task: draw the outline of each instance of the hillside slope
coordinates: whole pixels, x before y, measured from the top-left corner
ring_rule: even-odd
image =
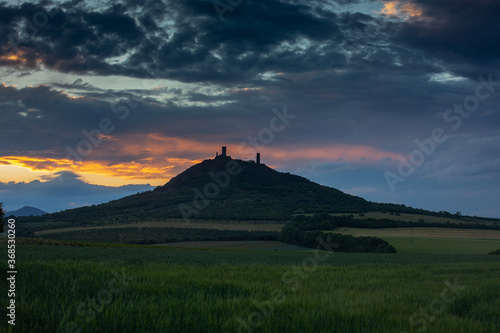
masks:
[[[375,208],[373,204],[359,197],[346,194],[336,189],[314,183],[303,177],[276,171],[263,164],[258,164],[252,161],[245,161],[219,156],[218,158],[206,160],[189,168],[172,179],[167,183],[152,190],[102,204],[68,210],[39,217],[35,221],[51,221],[84,222],[88,221],[109,223],[150,219],[175,218],[242,219],[285,219],[295,213],[310,213],[326,211],[333,212],[362,212]]]
[[[5,216],[9,216],[13,215],[17,217],[31,216],[31,215],[35,216],[39,216],[45,214],[47,214],[47,212],[37,208],[29,206],[25,206],[17,210],[6,212]]]

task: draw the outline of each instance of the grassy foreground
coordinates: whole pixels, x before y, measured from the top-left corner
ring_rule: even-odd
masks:
[[[18,247],[17,316],[16,331],[29,332],[88,332],[496,332],[500,327],[499,256],[434,255],[360,254],[264,251],[203,250],[132,246],[65,247],[41,245]],[[2,276],[1,288],[6,288],[6,278]],[[4,310],[6,303],[3,297],[0,304]],[[0,327],[3,331],[7,325],[5,321]]]

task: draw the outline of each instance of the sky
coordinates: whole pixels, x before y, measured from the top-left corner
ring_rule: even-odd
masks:
[[[49,212],[105,202],[165,184],[169,179],[196,163],[215,156],[224,144],[233,158],[252,159],[260,151],[262,162],[280,171],[293,173],[375,202],[390,202],[432,210],[500,218],[500,85],[499,2],[495,0],[425,0],[391,1],[372,0],[288,1],[271,0],[73,1],[0,2],[0,199],[7,211],[30,205]]]

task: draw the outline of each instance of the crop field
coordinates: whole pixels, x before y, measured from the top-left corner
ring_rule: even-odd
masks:
[[[303,251],[309,249],[303,247],[284,243],[276,241],[195,241],[191,242],[177,242],[171,243],[157,244],[155,245],[178,247],[196,248],[227,249],[240,249],[263,250],[297,251]]]
[[[56,227],[60,228],[67,227],[71,226],[73,224],[70,222],[23,222],[22,225],[23,228],[42,227]]]
[[[353,213],[332,213],[329,215],[336,216],[345,216],[353,215],[353,218],[360,219],[370,218],[377,219],[387,219],[396,221],[407,222],[416,222],[422,220],[426,222],[435,223],[444,223],[448,222],[457,224],[470,222],[484,224],[490,224],[493,222],[487,222],[483,220],[471,218],[469,217],[461,219],[457,219],[452,217],[443,217],[428,215],[420,214],[416,214],[400,213],[399,215],[381,212],[368,212],[363,214]],[[312,214],[305,214],[308,215],[314,215]]]
[[[220,230],[209,228],[160,228],[150,227],[140,228],[135,227],[131,228],[102,228],[98,229],[94,228],[62,232],[56,232],[43,234],[39,237],[48,239],[90,242],[113,243],[152,244],[186,241],[199,241],[216,240],[220,241],[227,240],[275,240],[277,236],[278,232],[274,231],[258,231],[236,230]]]
[[[318,253],[311,250],[295,252],[273,251],[188,249],[157,246],[120,245],[103,245],[76,247],[20,245],[18,249],[17,314],[16,331],[38,332],[41,326],[47,332],[172,332],[494,332],[500,329],[500,290],[497,285],[500,268],[500,255],[433,255]],[[5,275],[0,282],[1,288],[7,288]],[[7,299],[1,298],[0,305],[5,310]]]
[[[43,230],[35,232],[35,235],[39,236],[56,233],[70,232],[92,230],[115,229],[135,229],[139,230],[145,228],[185,228],[206,229],[229,230],[261,231],[280,231],[284,224],[242,223],[226,223],[204,222],[192,222],[188,223],[175,220],[177,221],[153,222],[132,223],[126,224],[116,224],[100,226],[80,227],[69,227]],[[30,226],[36,225],[40,223],[30,223]]]
[[[386,237],[414,237],[419,238],[423,237],[428,238],[444,238],[465,239],[488,240],[495,240],[500,241],[500,230],[468,229],[442,228],[419,227],[413,228],[383,228],[377,229],[355,228],[341,227],[330,232],[345,234],[349,234],[357,237],[361,236]]]
[[[384,237],[383,239],[396,248],[397,252],[403,254],[486,254],[500,248],[500,241],[496,240],[461,239],[443,238],[430,238],[420,237],[416,238],[404,237]]]
[[[417,254],[486,254],[500,248],[500,230],[485,230],[442,228],[395,228],[373,229],[349,228],[339,228],[330,232],[353,235],[357,237],[362,236],[368,236],[379,237],[385,240],[395,247],[398,253]]]

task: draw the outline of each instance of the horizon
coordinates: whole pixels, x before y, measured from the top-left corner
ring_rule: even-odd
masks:
[[[117,2],[92,1],[75,4],[64,2],[7,1],[1,5],[3,34],[0,51],[0,127],[0,200],[8,212],[28,205],[49,212],[102,203],[158,187],[226,145],[230,156],[249,160],[259,151],[263,164],[374,202],[393,203],[434,211],[460,212],[469,216],[500,217],[498,202],[500,195],[500,109],[500,84],[498,46],[492,44],[500,30],[496,22],[500,3],[465,1],[450,7],[447,1],[374,1],[368,0],[302,4],[296,1],[240,2],[225,11],[211,1],[141,4],[128,0]]]
[[[263,165],[273,170],[277,171],[281,173],[291,173],[278,170],[260,161],[261,153],[256,151],[255,150],[256,158],[254,159],[246,159],[234,157],[229,154],[230,150],[226,146],[222,146],[221,153],[215,151],[215,156],[212,156],[212,158],[207,158],[186,168],[186,169],[175,176],[177,176],[187,170],[194,166],[198,165],[204,162],[215,161],[223,157],[227,158],[228,161],[240,161],[240,162]],[[133,194],[150,191],[154,189],[168,184],[171,179],[169,179],[166,183],[155,186],[145,190]],[[446,211],[438,211],[454,215],[468,216],[459,211],[454,214],[454,213]],[[15,211],[27,208],[39,209],[40,208],[27,205],[11,211]],[[329,187],[335,190],[335,188],[324,184],[314,183],[316,184]],[[419,209],[422,207],[414,207],[403,205],[409,208],[415,208]],[[59,212],[58,210],[53,212],[44,212],[49,214]],[[5,208],[4,211],[8,216],[8,212]],[[238,177],[239,171],[238,173],[233,177]],[[496,218],[492,217],[482,216],[488,218]],[[374,202],[377,203],[385,203],[383,202]],[[225,164],[227,166],[229,162]],[[79,208],[78,206],[73,208]],[[67,209],[73,209],[72,207]],[[225,167],[223,170],[225,171]]]

